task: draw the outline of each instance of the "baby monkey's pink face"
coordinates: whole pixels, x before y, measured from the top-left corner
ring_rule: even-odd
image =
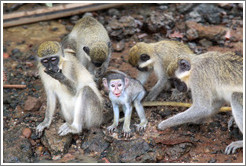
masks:
[[[122,92],[124,88],[123,87],[123,81],[120,79],[114,79],[116,80],[111,80],[109,86],[110,91],[117,97],[120,97]]]

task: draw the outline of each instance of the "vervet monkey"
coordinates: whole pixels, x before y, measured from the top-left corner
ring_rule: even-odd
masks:
[[[192,58],[182,59],[178,61],[178,68],[175,73],[177,77],[182,81],[186,83],[187,87],[191,90],[193,103],[191,107],[185,111],[163,121],[158,125],[158,129],[163,130],[170,127],[190,122],[197,122],[202,119],[210,116],[218,112],[225,102],[230,102],[232,109],[232,114],[239,129],[243,134],[243,58],[233,54],[234,53],[228,53],[208,52],[197,56],[195,56]],[[236,149],[243,146],[243,140],[234,142],[227,146],[225,152],[226,154],[235,153]]]
[[[45,89],[47,97],[47,107],[44,121],[36,127],[36,131],[37,135],[41,136],[44,129],[49,127],[52,121],[52,118],[55,111],[56,105],[57,98],[61,106],[61,111],[63,116],[66,121],[59,129],[58,133],[61,137],[69,133],[80,133],[84,127],[85,128],[89,129],[93,127],[98,127],[102,122],[102,98],[93,79],[91,75],[81,64],[74,55],[73,51],[69,49],[63,49],[59,43],[55,41],[46,41],[41,44],[38,49],[37,56],[39,74]]]
[[[123,130],[125,138],[126,137],[130,137],[131,131],[130,127],[130,123],[132,111],[132,103],[133,103],[140,119],[140,124],[136,125],[137,127],[137,131],[143,131],[146,127],[148,120],[146,119],[144,109],[140,101],[144,98],[145,94],[145,90],[144,88],[139,81],[132,78],[131,78],[124,73],[119,71],[117,71],[109,74],[105,77],[103,79],[103,84],[105,88],[105,89],[109,91],[109,98],[111,101],[113,106],[114,116],[114,120],[112,125],[107,128],[107,130],[111,133],[115,130],[118,125],[119,121],[119,107],[121,104],[125,115],[124,118]]]
[[[180,42],[176,41],[163,40],[155,43],[148,43],[140,42],[131,48],[129,52],[129,62],[132,66],[136,67],[139,71],[137,79],[144,85],[146,82],[150,74],[154,71],[155,75],[157,76],[158,80],[154,87],[150,91],[145,100],[149,100],[151,101],[155,100],[160,93],[163,89],[168,90],[170,87],[170,82],[168,81],[173,75],[174,77],[174,72],[177,67],[177,57],[182,54],[193,54],[189,47],[184,44]]]
[[[64,45],[68,46],[75,50],[76,54],[76,55],[80,61],[89,71],[94,77],[94,78],[97,82],[103,75],[107,69],[108,67],[111,56],[112,48],[110,39],[106,30],[101,23],[100,24],[97,20],[90,16],[85,16],[79,20],[74,27],[70,33],[64,41]]]

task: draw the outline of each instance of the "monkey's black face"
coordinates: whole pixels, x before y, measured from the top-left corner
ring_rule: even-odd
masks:
[[[41,60],[42,65],[44,66],[46,71],[60,72],[58,71],[60,70],[58,66],[59,62],[59,57],[57,56],[53,56],[51,57],[45,58]]]
[[[191,69],[191,65],[190,64],[187,60],[183,59],[182,59],[180,60],[179,60],[178,64],[181,70],[184,71],[189,71]]]
[[[140,57],[141,61],[145,62],[146,61],[150,59],[150,56],[146,54],[141,54]]]
[[[101,62],[91,62],[97,67],[101,67],[103,63]]]

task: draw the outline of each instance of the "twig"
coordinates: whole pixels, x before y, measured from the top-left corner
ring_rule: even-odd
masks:
[[[190,103],[172,102],[166,102],[155,101],[151,102],[143,102],[143,106],[147,107],[154,106],[169,106],[184,107],[191,107],[192,104]],[[223,112],[231,111],[231,107],[221,107],[220,111]]]
[[[3,26],[4,28],[9,27],[26,24],[43,21],[60,18],[78,14],[86,12],[95,11],[109,8],[114,7],[123,6],[121,5],[125,5],[128,3],[84,3],[82,4],[70,4],[54,6],[55,7],[37,9],[32,11],[21,12],[9,14],[4,14],[3,18]]]
[[[18,88],[19,89],[26,88],[26,85],[12,85],[7,84],[3,85],[3,88]]]

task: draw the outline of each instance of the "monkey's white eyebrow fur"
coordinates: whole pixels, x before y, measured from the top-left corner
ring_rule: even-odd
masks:
[[[147,61],[139,65],[141,66],[138,67],[142,68],[146,67],[151,64],[155,62],[153,61],[155,60],[151,59]]]
[[[190,69],[189,71],[181,72],[182,73],[177,72],[175,73],[176,77],[182,80],[182,78],[183,78],[190,75]]]

